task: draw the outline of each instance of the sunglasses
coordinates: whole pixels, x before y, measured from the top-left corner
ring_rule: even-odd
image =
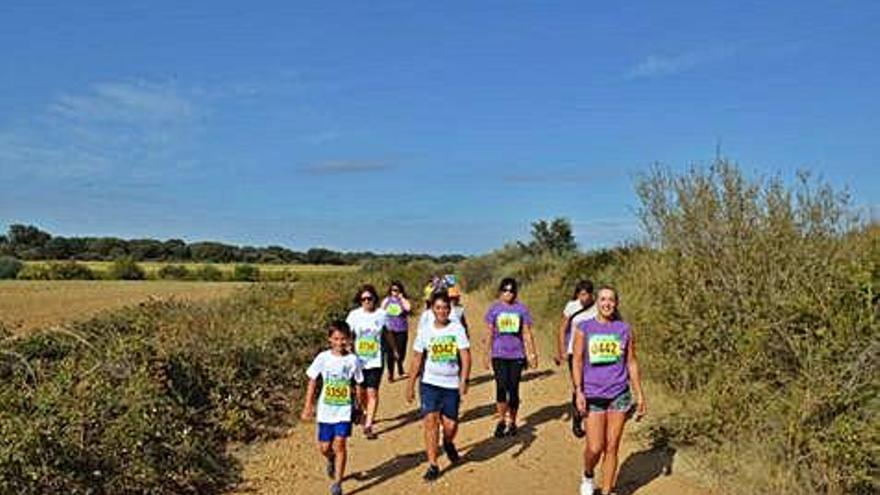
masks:
[[[516,293],[516,292],[513,288],[507,287],[508,288],[503,288],[501,292],[504,293]]]
[[[360,301],[365,302],[370,301],[374,301],[375,299],[371,296],[364,296],[360,298]]]

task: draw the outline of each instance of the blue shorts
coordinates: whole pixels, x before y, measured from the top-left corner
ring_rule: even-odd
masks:
[[[420,393],[421,411],[423,415],[435,412],[439,412],[444,416],[453,420],[458,420],[460,401],[460,393],[458,389],[450,389],[436,386],[424,383],[420,384]]]
[[[620,412],[629,413],[633,407],[633,401],[630,389],[628,388],[613,398],[603,398],[587,397],[589,412],[595,413],[616,412]]]
[[[336,437],[347,438],[351,436],[352,430],[352,422],[322,423],[318,422],[318,441],[323,443],[330,442]]]

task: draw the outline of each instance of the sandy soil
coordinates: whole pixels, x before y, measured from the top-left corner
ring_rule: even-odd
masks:
[[[344,488],[346,494],[407,494],[422,493],[463,495],[514,494],[577,494],[581,477],[583,442],[571,435],[568,403],[569,387],[566,367],[554,367],[543,352],[544,361],[538,368],[527,373],[521,388],[520,428],[516,437],[501,439],[491,437],[494,424],[494,384],[491,373],[479,366],[474,371],[474,384],[462,403],[461,423],[457,443],[463,461],[453,467],[444,456],[440,458],[441,478],[430,485],[420,478],[426,468],[421,424],[415,404],[407,404],[404,399],[405,381],[390,384],[384,379],[380,391],[378,440],[368,441],[358,430],[349,442],[349,463]],[[235,494],[328,494],[330,482],[325,476],[323,458],[317,453],[314,424],[298,424],[286,437],[239,452],[245,463],[244,481]],[[640,423],[630,422],[624,434],[618,489],[618,494],[693,495],[714,493],[698,483],[699,474],[684,453],[665,448],[649,448],[645,435],[653,410],[662,411],[663,407],[654,408],[649,395],[649,417]],[[481,315],[486,301],[473,301],[468,306],[468,314]],[[482,363],[477,353],[475,363]]]

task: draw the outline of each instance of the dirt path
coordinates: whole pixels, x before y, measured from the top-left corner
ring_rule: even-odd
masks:
[[[521,388],[520,430],[515,438],[496,439],[491,437],[494,424],[494,383],[490,372],[479,366],[473,372],[474,385],[462,402],[461,424],[457,444],[463,457],[461,464],[451,466],[444,456],[440,460],[442,478],[430,485],[420,479],[426,467],[421,426],[415,402],[412,406],[404,401],[405,381],[390,384],[384,379],[380,393],[378,440],[368,441],[357,431],[351,440],[348,472],[344,487],[346,494],[412,494],[421,493],[465,495],[578,493],[582,463],[583,441],[574,438],[570,430],[567,369],[547,362],[545,349],[541,366],[525,375]],[[328,493],[329,484],[321,457],[316,452],[314,424],[298,424],[287,437],[257,447],[245,455],[244,482],[235,493],[305,495]],[[696,474],[684,457],[666,449],[651,449],[645,443],[643,434],[650,422],[630,422],[623,436],[618,494],[693,495],[712,493],[695,482]],[[471,301],[467,308],[473,322],[472,335],[480,335],[476,316],[484,313],[486,301]],[[666,466],[674,466],[670,475],[665,475]],[[478,352],[474,363],[482,363]]]

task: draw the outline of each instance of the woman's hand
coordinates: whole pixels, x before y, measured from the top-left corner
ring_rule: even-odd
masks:
[[[533,353],[528,355],[528,363],[530,368],[535,369],[538,367],[538,362],[539,364],[537,353]]]
[[[405,397],[407,403],[410,404],[415,401],[415,396],[414,385],[412,381],[408,381],[406,390]]]
[[[638,398],[635,417],[636,421],[640,421],[647,413],[647,405],[644,396]]]
[[[582,415],[586,415],[587,411],[587,403],[585,395],[582,391],[578,390],[576,393],[576,405],[577,409]]]
[[[463,396],[467,395],[469,388],[468,381],[466,380],[461,380],[459,387],[460,394],[463,398]]]

